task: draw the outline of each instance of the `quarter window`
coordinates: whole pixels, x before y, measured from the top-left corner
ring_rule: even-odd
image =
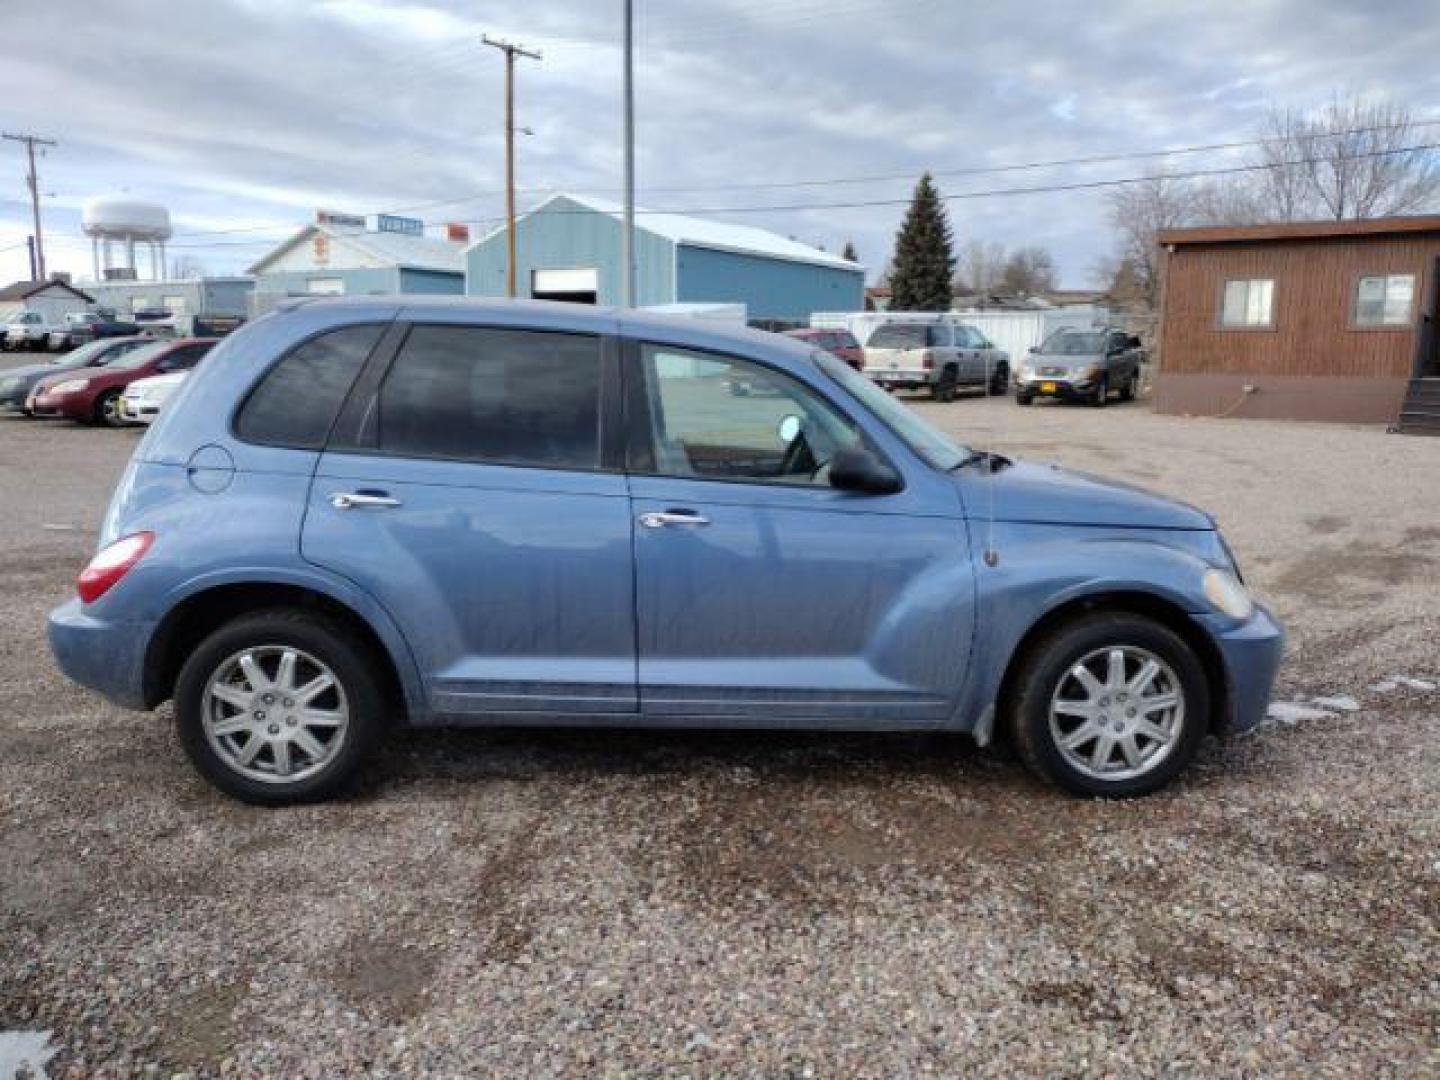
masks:
[[[859,430],[824,400],[795,379],[763,366],[741,360],[661,346],[644,346],[642,353],[651,419],[654,471],[663,475],[692,478],[828,486],[825,467],[838,448],[860,442]]]
[[[1221,315],[1221,326],[1232,328],[1266,328],[1273,325],[1273,280],[1269,279],[1227,280],[1224,286]]]
[[[302,344],[271,368],[247,399],[236,422],[236,432],[242,439],[259,444],[314,450],[322,449],[341,405],[359,371],[383,332],[382,325],[364,325],[335,330]]]
[[[598,337],[539,331],[419,325],[411,331],[384,380],[377,402],[377,442],[383,453],[541,467],[593,470],[600,468],[600,407],[601,355]]]
[[[1354,324],[1361,327],[1408,326],[1411,322],[1415,283],[1414,274],[1394,274],[1390,275],[1363,275],[1357,281],[1354,309]]]

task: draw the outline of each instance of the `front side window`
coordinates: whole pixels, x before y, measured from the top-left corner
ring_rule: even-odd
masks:
[[[236,432],[242,439],[259,444],[310,450],[322,450],[346,394],[384,330],[382,325],[361,325],[332,331],[301,344],[272,367],[246,400],[236,421]]]
[[[1273,325],[1273,280],[1269,279],[1227,280],[1224,285],[1221,312],[1221,325],[1228,328],[1267,328]]]
[[[970,450],[923,420],[917,412],[901,403],[871,380],[828,353],[819,352],[814,355],[814,362],[824,373],[882,422],[913,451],[935,468],[943,470],[953,469],[970,455]]]
[[[641,350],[649,408],[654,473],[687,478],[829,486],[824,469],[838,448],[860,442],[859,430],[817,394],[785,374],[748,361],[670,347],[645,345]]]
[[[601,348],[597,337],[544,331],[421,325],[412,329],[380,387],[376,415],[376,438],[381,452],[411,456],[553,468],[593,470],[600,468],[600,416]]]
[[[1358,278],[1354,306],[1354,324],[1361,327],[1379,327],[1383,326],[1404,327],[1411,324],[1415,284],[1414,274],[1392,274],[1388,275],[1365,275]]]

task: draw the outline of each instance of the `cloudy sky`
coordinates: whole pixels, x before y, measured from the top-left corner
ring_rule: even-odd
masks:
[[[1272,103],[1313,110],[1338,90],[1402,101],[1420,118],[1440,118],[1440,16],[1431,0],[1101,0],[1089,4],[936,0],[637,0],[638,200],[647,208],[691,211],[758,225],[836,250],[851,238],[867,265],[882,266],[916,174],[932,169],[947,196],[1138,175],[1155,166],[1170,170],[1223,167],[1236,159],[1222,153],[993,173],[975,169],[1251,138]],[[503,211],[502,59],[479,35],[504,35],[543,52],[542,62],[520,62],[518,110],[522,207],[560,189],[615,196],[620,176],[620,0],[4,0],[5,52],[0,67],[0,127],[57,139],[40,164],[50,267],[88,275],[90,247],[79,231],[79,207],[88,196],[123,192],[168,205],[177,228],[171,255],[197,257],[210,272],[239,271],[322,207],[359,213],[407,209],[436,227],[453,219],[491,226]],[[958,238],[1049,246],[1066,285],[1084,286],[1110,241],[1100,194],[1057,192],[955,199],[948,205]],[[0,156],[0,279],[24,277],[29,215],[21,147],[3,142]]]

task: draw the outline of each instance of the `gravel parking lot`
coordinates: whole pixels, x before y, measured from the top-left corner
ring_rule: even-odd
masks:
[[[226,800],[193,775],[174,742],[168,716],[123,713],[63,681],[43,646],[43,614],[68,593],[137,434],[0,418],[0,584],[0,1031],[52,1031],[51,1075],[240,1075],[731,1074],[783,1075],[1044,1074],[1416,1075],[1440,1069],[1440,750],[1440,530],[1440,443],[1362,428],[1156,417],[1141,405],[1095,410],[968,398],[916,407],[975,444],[1100,472],[1182,497],[1218,515],[1252,583],[1288,624],[1293,640],[1278,696],[1292,704],[1345,695],[1355,699],[1206,750],[1177,787],[1140,802],[1087,804],[1062,797],[962,738],[537,732],[399,735],[356,797],[329,805],[264,812]]]

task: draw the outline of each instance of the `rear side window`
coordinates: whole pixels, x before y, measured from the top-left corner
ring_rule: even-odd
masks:
[[[310,450],[322,449],[346,394],[384,330],[384,325],[363,325],[336,330],[303,343],[271,368],[244,403],[236,424],[237,434],[248,442]]]
[[[539,467],[592,470],[600,468],[600,416],[601,348],[597,337],[555,332],[442,326],[416,326],[410,333],[385,378],[378,397],[376,436],[381,453]]]

